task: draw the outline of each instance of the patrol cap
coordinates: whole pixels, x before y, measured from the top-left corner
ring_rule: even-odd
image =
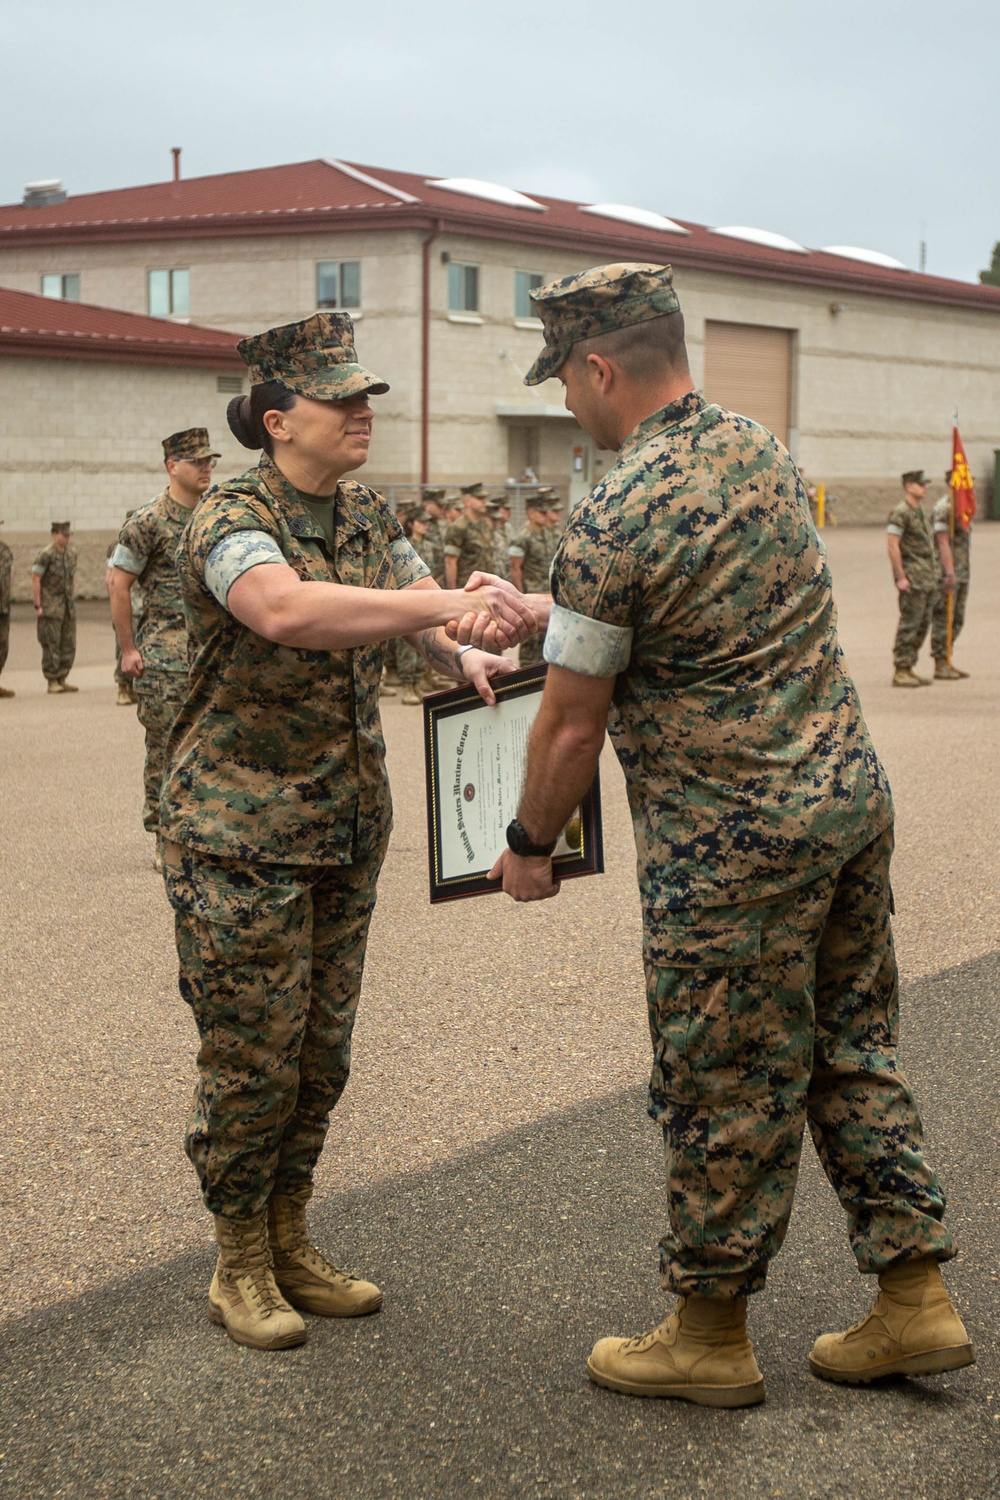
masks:
[[[423,501],[441,502],[445,495],[446,491],[444,487],[438,488],[430,488],[423,491],[422,497]]]
[[[202,459],[219,458],[220,454],[211,448],[208,431],[200,426],[174,433],[161,441],[165,458],[180,461],[193,461]]]
[[[487,506],[487,515],[493,517],[499,516],[500,512],[509,508],[508,502],[505,496],[494,496],[489,499]]]
[[[69,535],[71,531],[71,521],[52,521],[50,527],[51,533],[59,533]]]
[[[239,341],[237,350],[249,370],[253,386],[276,380],[298,394],[318,400],[344,400],[365,394],[378,395],[388,392],[389,385],[357,362],[352,319],[345,313],[319,312],[304,320],[276,327]]]
[[[644,263],[619,263],[598,267],[550,283],[529,294],[534,308],[543,325],[545,347],[524,378],[525,385],[536,385],[556,374],[567,358],[574,343],[622,328],[678,312],[681,307],[673,287],[671,267]]]
[[[912,484],[927,485],[931,482],[922,469],[903,473],[902,478],[902,485]]]
[[[525,510],[544,512],[550,508],[550,501],[544,496],[538,494],[525,498]]]
[[[535,492],[538,498],[545,501],[558,501],[558,493],[553,486],[538,486]]]
[[[478,481],[460,487],[459,492],[461,496],[465,496],[469,495],[478,498],[486,499],[483,483]]]

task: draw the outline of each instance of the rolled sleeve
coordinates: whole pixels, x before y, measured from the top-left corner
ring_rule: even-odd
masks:
[[[887,526],[886,531],[890,535],[901,537],[905,534],[903,529],[895,523],[890,522]]]
[[[585,616],[556,604],[552,608],[543,648],[544,661],[590,677],[603,678],[615,676],[629,664],[634,629],[611,624]]]
[[[147,558],[120,541],[116,546],[109,562],[110,567],[117,568],[137,576],[141,576],[147,565]]]
[[[389,551],[394,582],[397,588],[405,588],[417,582],[422,578],[432,576],[431,571],[419,556],[407,538],[400,537],[391,542]]]
[[[228,594],[233,584],[242,574],[259,565],[278,563],[288,567],[288,562],[274,538],[265,532],[249,530],[235,532],[224,537],[212,548],[205,562],[204,575],[205,585],[223,607],[227,608]]]

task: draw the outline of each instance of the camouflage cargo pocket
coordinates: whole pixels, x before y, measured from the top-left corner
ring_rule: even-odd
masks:
[[[758,923],[687,923],[676,913],[653,913],[646,916],[645,955],[649,1017],[654,1056],[650,1087],[650,1113],[658,1119],[665,1107],[678,1104],[712,1108],[763,1096],[768,1093],[763,986],[760,967],[761,936]]]

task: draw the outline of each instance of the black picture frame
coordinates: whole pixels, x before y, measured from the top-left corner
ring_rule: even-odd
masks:
[[[442,874],[442,816],[445,804],[453,806],[454,788],[444,793],[442,783],[443,768],[438,762],[437,726],[450,716],[492,712],[472,685],[465,685],[424,698],[423,708],[430,900],[433,904],[492,893],[502,889],[501,882],[488,880],[485,870],[450,877]],[[579,809],[579,845],[575,852],[556,853],[553,858],[553,873],[558,880],[603,873],[604,856],[599,769]],[[513,698],[535,695],[540,699],[548,669],[544,662],[492,680],[498,703]]]

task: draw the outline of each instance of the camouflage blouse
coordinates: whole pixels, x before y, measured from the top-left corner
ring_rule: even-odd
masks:
[[[75,616],[75,575],[77,563],[77,552],[71,545],[62,551],[55,543],[50,543],[35,556],[31,571],[41,577],[41,599],[44,617],[59,617],[65,614]]]
[[[617,676],[609,728],[626,777],[647,922],[653,910],[746,902],[804,884],[836,868],[892,822],[891,796],[838,645],[830,576],[800,479],[786,451],[770,432],[691,393],[645,419],[624,443],[616,464],[570,518],[552,566],[554,609],[545,644],[545,659],[592,676]]]
[[[918,590],[932,590],[936,589],[935,570],[935,557],[936,547],[932,540],[925,514],[921,506],[911,504],[904,498],[899,501],[890,514],[886,532],[899,538],[903,568],[912,588]]]
[[[333,545],[273,462],[264,456],[258,466],[206,495],[183,535],[177,556],[190,641],[190,691],[170,733],[161,812],[164,837],[207,854],[245,861],[287,864],[340,865],[384,845],[392,823],[378,697],[383,651],[381,643],[336,652],[280,646],[256,634],[229,613],[205,579],[219,573],[213,561],[225,549],[247,552],[247,562],[287,562],[302,579],[378,588],[404,587],[426,574],[382,496],[360,483],[342,482],[337,489]],[[229,582],[242,571],[237,562]]]
[[[110,561],[112,565],[142,579],[142,606],[135,641],[147,670],[187,673],[187,633],[177,562],[177,549],[180,537],[193,512],[172,498],[168,490],[136,509],[124,523]]]

